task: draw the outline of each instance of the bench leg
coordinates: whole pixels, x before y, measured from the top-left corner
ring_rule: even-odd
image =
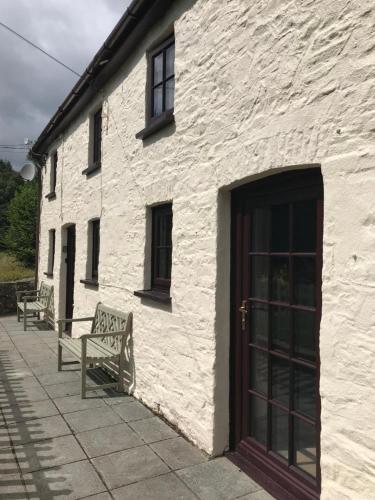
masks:
[[[85,399],[86,395],[86,363],[83,359],[81,362],[81,399]]]
[[[23,312],[23,321],[24,331],[28,330],[27,329],[27,314],[26,307]]]
[[[20,310],[17,306],[17,321],[20,322]]]
[[[61,346],[58,341],[58,371],[61,371],[62,369],[62,346]]]
[[[118,380],[117,390],[120,392],[124,392],[124,383],[123,379],[124,365],[124,355],[125,354],[121,353],[119,361],[119,365]]]

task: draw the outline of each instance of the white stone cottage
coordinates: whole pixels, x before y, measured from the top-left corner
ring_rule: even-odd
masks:
[[[39,278],[55,286],[56,317],[91,315],[98,301],[134,314],[132,361],[128,390],[162,415],[210,455],[226,454],[279,499],[375,499],[375,9],[373,2],[242,0],[134,0],[127,11],[37,141],[32,152],[43,166],[39,258]],[[78,337],[84,330],[77,327],[71,334]]]

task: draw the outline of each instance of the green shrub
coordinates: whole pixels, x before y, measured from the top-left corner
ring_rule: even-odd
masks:
[[[5,245],[4,237],[5,237],[7,226],[7,213],[10,202],[14,196],[18,188],[22,186],[24,182],[19,174],[13,170],[11,165],[8,161],[0,160],[0,249],[4,249]]]
[[[8,225],[4,239],[6,247],[9,253],[16,257],[19,262],[27,267],[34,266],[35,260],[36,228],[37,206],[38,201],[37,190],[37,183],[35,181],[25,183],[19,188],[9,205],[7,215]]]
[[[34,277],[35,273],[34,269],[28,268],[23,266],[17,261],[15,257],[2,252],[0,252],[0,282],[7,281],[14,281],[22,279],[30,278]]]

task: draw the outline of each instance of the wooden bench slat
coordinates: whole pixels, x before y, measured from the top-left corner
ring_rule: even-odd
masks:
[[[86,357],[92,359],[92,358],[101,359],[115,359],[119,356],[119,352],[115,353],[109,351],[89,342],[88,341],[87,348]],[[59,344],[66,348],[78,357],[81,358],[82,343],[80,339],[61,339]]]

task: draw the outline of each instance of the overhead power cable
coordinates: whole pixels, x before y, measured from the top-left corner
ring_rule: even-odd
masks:
[[[7,30],[34,48],[41,52],[45,55],[77,76],[80,77],[81,75],[58,59],[53,56],[40,47],[23,36],[2,22],[0,20],[0,25]]]

